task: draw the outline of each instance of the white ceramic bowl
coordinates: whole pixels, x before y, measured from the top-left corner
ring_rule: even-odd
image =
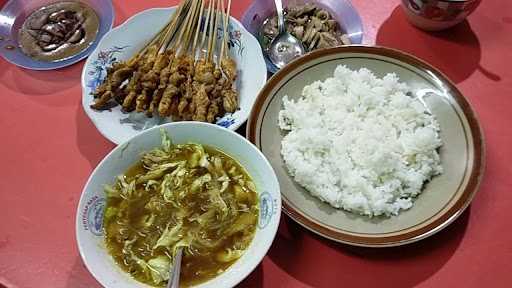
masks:
[[[82,74],[82,104],[86,113],[102,135],[118,145],[145,129],[171,121],[160,117],[146,118],[143,113],[134,112],[126,114],[122,112],[119,106],[114,108],[110,111],[95,111],[89,107],[94,102],[91,93],[102,81],[106,75],[106,70],[115,60],[126,60],[136,53],[164,27],[175,7],[169,8],[157,8],[146,10],[130,18],[126,22],[107,33],[86,62]],[[266,82],[267,74],[265,61],[257,39],[246,30],[235,18],[231,17],[229,28],[230,35],[229,48],[229,55],[236,61],[238,70],[237,86],[239,93],[240,109],[232,114],[227,114],[216,122],[219,125],[234,130],[238,128],[247,120],[257,95]]]
[[[104,286],[110,288],[132,288],[148,286],[133,279],[116,264],[105,248],[102,225],[105,200],[103,185],[114,181],[115,177],[123,173],[140,158],[141,153],[161,145],[160,127],[166,130],[174,143],[194,142],[211,146],[219,149],[239,161],[252,177],[257,188],[260,206],[260,215],[255,237],[243,256],[238,260],[225,272],[213,279],[198,286],[203,288],[232,287],[245,278],[260,262],[267,252],[274,238],[278,228],[281,209],[281,199],[279,185],[275,172],[261,152],[247,140],[234,132],[216,125],[196,122],[180,122],[166,124],[162,126],[148,129],[116,148],[104,158],[89,178],[82,193],[76,217],[76,235],[80,253],[85,264],[94,277]]]

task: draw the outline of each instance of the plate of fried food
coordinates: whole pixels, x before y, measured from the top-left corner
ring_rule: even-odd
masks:
[[[84,110],[100,132],[111,141],[117,144],[121,143],[144,130],[163,123],[182,121],[194,121],[214,123],[228,129],[235,130],[246,121],[257,95],[266,82],[267,73],[264,59],[257,40],[235,19],[229,16],[231,8],[231,0],[183,0],[177,7],[149,9],[134,16],[105,36],[86,62],[82,75],[82,102]]]

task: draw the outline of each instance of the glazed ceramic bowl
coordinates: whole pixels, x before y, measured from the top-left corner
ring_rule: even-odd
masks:
[[[281,187],[283,202],[283,211],[300,224],[317,233],[330,239],[352,245],[374,247],[398,246],[420,240],[432,235],[444,228],[458,217],[467,208],[478,189],[484,169],[485,154],[483,135],[474,111],[462,94],[450,80],[435,68],[413,56],[399,51],[381,47],[348,46],[315,51],[289,64],[272,77],[259,95],[247,126],[247,136],[267,157],[277,173]],[[278,126],[278,115],[283,106],[283,97],[287,95],[291,99],[298,99],[301,95],[304,86],[331,76],[337,65],[345,65],[354,71],[364,67],[374,72],[380,78],[389,73],[394,73],[411,87],[411,95],[420,99],[437,120],[440,125],[440,134],[443,144],[439,152],[444,172],[425,184],[423,191],[414,201],[414,206],[396,216],[370,218],[334,208],[315,197],[295,182],[288,172],[280,152],[281,142],[285,134]]]
[[[302,5],[305,3],[314,3],[321,7],[330,11],[332,16],[340,25],[343,32],[347,34],[353,44],[361,44],[363,39],[363,27],[361,18],[349,0],[283,0],[283,7]],[[254,0],[252,4],[244,14],[241,21],[251,34],[261,40],[260,32],[265,20],[276,13],[276,10],[274,0]],[[277,72],[278,68],[270,62],[270,60],[265,57],[266,64],[269,72],[273,73]]]
[[[481,1],[482,0],[402,0],[402,6],[409,21],[414,25],[422,29],[429,31],[436,31],[449,28],[461,22],[477,8]]]
[[[98,44],[103,36],[112,28],[114,21],[114,10],[111,0],[80,0],[89,5],[97,14],[100,20],[100,25],[98,33],[95,40],[88,48],[72,57],[61,61],[49,62],[35,60],[23,53],[19,47],[18,40],[18,32],[25,20],[31,13],[39,8],[54,2],[61,2],[57,0],[10,0],[3,8],[0,12],[0,40],[0,51],[0,55],[9,62],[13,64],[27,69],[38,70],[53,70],[71,65],[89,56]],[[5,49],[10,46],[16,49]]]
[[[213,279],[198,286],[203,288],[232,287],[246,277],[259,263],[267,252],[276,234],[279,223],[281,207],[281,200],[279,186],[275,173],[269,163],[260,151],[247,140],[234,132],[216,125],[196,122],[165,123],[161,128],[166,130],[174,143],[184,143],[191,142],[203,144],[219,149],[239,161],[251,176],[256,186],[259,199],[260,212],[258,225],[254,239],[242,257],[220,275]],[[149,287],[133,279],[129,275],[119,268],[105,248],[103,233],[103,215],[106,201],[103,189],[103,184],[112,183],[117,175],[123,174],[126,170],[139,160],[142,152],[161,146],[160,127],[155,127],[145,131],[119,146],[106,156],[92,173],[83,190],[76,216],[76,235],[80,253],[85,264],[94,277],[106,288],[128,288]]]
[[[105,77],[107,68],[111,66],[114,61],[126,60],[136,53],[163,28],[176,8],[158,8],[146,10],[132,17],[106,35],[99,44],[97,48],[88,59],[83,69],[82,76],[82,101],[83,109],[102,135],[118,145],[144,130],[159,124],[170,122],[168,118],[155,117],[149,118],[142,113],[124,113],[119,106],[113,108],[109,111],[97,111],[90,108],[94,101],[92,93]],[[265,63],[261,50],[255,37],[250,34],[235,18],[231,17],[228,29],[230,38],[228,45],[229,49],[228,54],[237,62],[238,76],[236,85],[239,93],[239,110],[232,114],[227,114],[216,121],[217,125],[230,129],[235,130],[246,121],[257,95],[267,80],[267,75]]]

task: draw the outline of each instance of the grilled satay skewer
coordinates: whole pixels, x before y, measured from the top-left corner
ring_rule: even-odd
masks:
[[[151,99],[146,111],[146,117],[153,117],[154,112],[156,111],[161,100],[164,92],[167,86],[171,72],[171,66],[173,62],[175,55],[175,51],[169,48],[173,40],[175,35],[179,29],[177,25],[180,21],[180,17],[184,17],[182,13],[184,8],[188,6],[189,1],[185,2],[182,2],[179,7],[176,11],[176,15],[177,15],[170,28],[160,48],[159,53],[165,56],[160,56],[163,58],[159,64],[154,66],[154,71],[158,76],[158,83],[156,87],[153,92]],[[144,98],[140,100],[145,101]]]
[[[219,17],[219,0],[215,0],[215,4],[213,10],[214,14],[212,16],[214,20],[213,21],[214,24],[210,26],[210,32],[209,36],[210,36],[208,48],[208,60],[209,62],[213,62],[213,58],[215,50],[217,38],[217,34]]]
[[[198,42],[201,29],[203,21],[203,14],[206,9],[205,5],[205,1],[202,0],[200,10],[199,16],[197,20],[195,32],[194,39],[191,50],[192,52],[194,62],[193,63],[192,71],[193,71],[191,79],[187,79],[191,82],[190,85],[192,92],[191,99],[189,99],[188,112],[189,115],[193,115],[195,109],[193,95],[197,93],[197,87],[195,78],[197,63],[197,58],[201,57],[202,50],[204,39],[200,44],[198,49]],[[207,25],[209,18],[210,14],[208,10],[206,17],[205,26],[204,24],[203,31],[205,35],[207,29]],[[210,4],[208,9],[211,9],[211,5]]]
[[[168,43],[176,32],[177,25],[180,19],[183,9],[177,9],[170,26],[161,38],[155,45],[158,49],[158,53],[150,71],[144,74],[141,79],[142,93],[136,98],[136,112],[142,112],[148,110],[150,105],[151,99],[155,90],[157,89],[159,85],[160,75],[161,71],[170,63],[169,54],[165,52]],[[186,7],[188,2],[185,2],[182,7]]]
[[[190,29],[187,30],[184,43],[186,54],[182,56],[184,57],[184,61],[183,65],[188,65],[188,67],[183,67],[183,71],[186,79],[182,84],[180,88],[181,95],[180,100],[178,106],[178,115],[175,115],[177,119],[191,120],[192,116],[189,112],[188,107],[192,100],[192,96],[194,92],[192,84],[194,71],[195,55],[194,48],[189,52],[189,47],[192,39],[192,35],[198,34],[194,32],[200,28],[193,24],[198,23],[197,19],[204,4],[202,4],[195,7],[200,9],[194,10],[191,18]],[[203,3],[203,1],[199,0],[199,2]]]
[[[179,13],[176,13],[171,16],[169,23],[165,25],[149,43],[136,54],[127,61],[123,62],[114,63],[114,65],[107,70],[107,75],[102,84],[98,86],[96,90],[93,94],[96,99],[94,104],[90,107],[98,110],[108,108],[107,103],[118,94],[126,94],[124,93],[118,93],[118,90],[123,83],[133,77],[133,75],[138,65],[139,60],[143,59],[150,47],[162,39],[165,33],[176,19]],[[180,12],[183,8],[183,4],[191,0],[185,0],[178,9]],[[118,99],[124,102],[124,98],[122,99]]]
[[[193,54],[194,61],[194,65],[195,65],[196,59],[197,43],[199,35],[201,30],[201,26],[203,15],[203,13],[205,9],[205,1],[203,0],[201,0],[200,10],[199,11],[199,15],[197,19],[197,22],[195,32],[194,39],[191,50]]]
[[[214,5],[210,5],[208,26],[204,29],[203,40],[205,40],[207,31],[209,31],[208,36],[207,47],[207,51],[197,63],[195,69],[195,77],[194,77],[196,89],[193,98],[193,115],[192,119],[196,121],[207,121],[208,111],[210,104],[210,94],[215,85],[214,71],[215,67],[213,61],[213,50],[215,46],[216,31],[217,29],[218,14],[216,10],[218,6],[218,0]]]
[[[220,61],[222,54],[222,50],[220,50],[216,61],[214,71],[213,69],[214,84],[213,89],[209,92],[210,100],[210,104],[207,113],[206,120],[211,123],[215,122],[217,116],[223,112],[222,97],[221,93],[223,88],[222,82],[223,82],[222,76],[223,78],[222,72],[220,68]],[[224,1],[222,0],[218,3],[217,12],[217,16],[218,20],[222,23],[224,22],[222,15],[224,12]],[[217,45],[216,44],[218,37],[217,38],[218,28],[218,21],[216,24],[214,35],[214,42],[212,48],[216,49]],[[214,55],[216,51],[214,51],[209,55]],[[213,61],[213,56],[211,56],[210,61]],[[225,33],[222,34],[225,36]]]
[[[182,63],[183,58],[182,56],[183,48],[182,41],[187,28],[189,26],[191,15],[193,13],[188,13],[184,22],[183,21],[184,25],[181,25],[178,38],[176,42],[175,55],[171,63],[171,68],[169,80],[167,85],[163,93],[160,101],[158,105],[158,112],[161,117],[167,117],[172,114],[176,114],[179,102],[178,103],[179,99],[176,99],[180,92],[179,87],[182,82],[187,78],[180,73],[183,67],[187,66]],[[197,0],[193,0],[192,5],[197,5]],[[196,6],[194,6],[194,11]]]
[[[223,72],[227,79],[226,83],[223,84],[222,94],[223,98],[223,107],[225,111],[231,113],[235,112],[239,105],[238,94],[235,87],[235,84],[237,76],[237,68],[236,63],[233,59],[228,56],[227,51],[227,43],[229,35],[228,29],[229,17],[231,6],[231,0],[228,0],[228,6],[225,14],[224,15],[224,35],[223,44],[221,50],[220,61],[220,65]]]

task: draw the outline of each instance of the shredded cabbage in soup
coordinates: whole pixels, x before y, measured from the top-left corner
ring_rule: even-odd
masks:
[[[162,146],[143,155],[140,161],[123,175],[118,177],[114,185],[105,187],[107,202],[104,220],[106,243],[108,250],[120,267],[138,280],[147,284],[161,287],[166,284],[175,254],[180,246],[184,249],[180,280],[182,286],[195,285],[217,276],[224,271],[242,255],[251,242],[255,233],[258,216],[258,202],[255,185],[243,167],[233,159],[218,150],[197,144],[174,145],[162,129]]]

